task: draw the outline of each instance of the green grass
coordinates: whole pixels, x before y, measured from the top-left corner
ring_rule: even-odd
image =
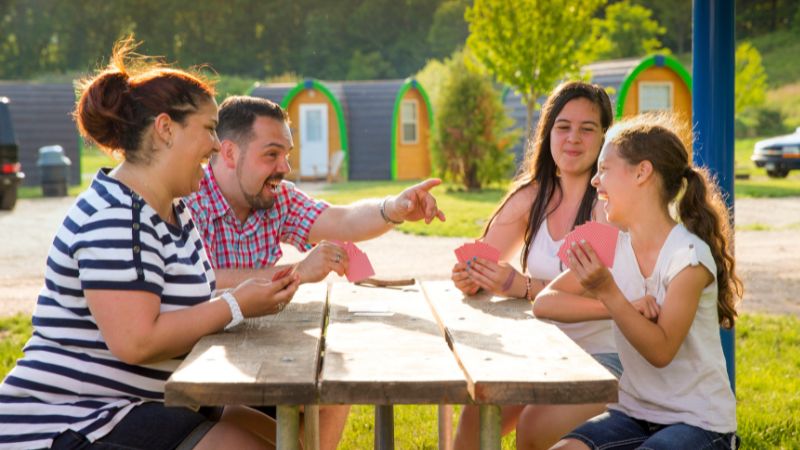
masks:
[[[800,318],[792,316],[778,316],[755,314],[744,314],[736,326],[737,408],[740,435],[745,449],[800,449],[800,339]],[[395,436],[398,449],[435,449],[437,440],[436,406],[403,405],[395,407]],[[21,353],[21,347],[31,333],[29,317],[19,316],[0,318],[0,377],[4,377]],[[353,406],[340,447],[343,450],[371,448],[374,434],[372,406]],[[514,435],[504,438],[503,449],[514,449]],[[453,417],[455,426],[459,411],[457,407]]]
[[[485,189],[479,192],[462,192],[450,184],[434,188],[432,192],[437,199],[437,203],[440,209],[445,212],[447,220],[443,223],[437,220],[428,226],[423,222],[407,223],[398,227],[399,231],[419,235],[446,236],[452,237],[477,236],[481,233],[486,221],[494,210],[505,193],[505,188],[495,188]],[[329,185],[315,196],[335,204],[347,204],[364,198],[377,197],[382,197],[399,193],[405,188],[415,183],[409,182],[363,182],[359,181]]]

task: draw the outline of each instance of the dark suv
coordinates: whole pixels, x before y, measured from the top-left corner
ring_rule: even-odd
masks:
[[[751,159],[758,168],[766,168],[768,176],[774,178],[784,178],[788,175],[790,170],[796,170],[800,169],[800,128],[797,128],[794,134],[771,138],[757,142]]]
[[[21,170],[21,165],[19,161],[18,148],[13,129],[9,108],[9,100],[5,97],[0,97],[0,210],[10,210],[14,208],[17,198],[17,192],[18,186],[24,178],[24,174]]]

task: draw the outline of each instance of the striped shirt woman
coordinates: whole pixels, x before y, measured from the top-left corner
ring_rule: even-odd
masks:
[[[101,171],[97,175],[90,188],[77,199],[57,233],[48,256],[45,280],[33,317],[33,335],[24,348],[24,355],[0,386],[0,448],[49,448],[54,437],[67,429],[75,430],[92,440],[104,436],[135,406],[148,401],[162,402],[165,381],[178,366],[180,358],[144,365],[130,365],[121,361],[110,352],[87,305],[84,289],[148,291],[161,297],[161,312],[173,311],[208,301],[215,287],[214,275],[189,212],[181,201],[176,201],[174,209],[180,227],[164,222],[156,212],[133,191]]]

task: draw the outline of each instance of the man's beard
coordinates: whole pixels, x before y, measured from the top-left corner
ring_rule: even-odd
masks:
[[[283,174],[273,175],[266,180],[264,184],[267,184],[273,195],[266,199],[261,196],[261,192],[263,189],[263,184],[256,194],[247,193],[244,187],[241,183],[241,175],[240,171],[241,165],[237,167],[237,178],[240,188],[245,200],[252,210],[269,210],[274,206],[275,200],[275,191],[269,183],[275,181],[281,182],[284,178]]]

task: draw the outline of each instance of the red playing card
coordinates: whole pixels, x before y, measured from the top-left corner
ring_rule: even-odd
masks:
[[[480,241],[477,241],[473,244],[474,256],[489,260],[495,263],[499,262],[500,254],[499,250],[490,245]]]
[[[597,254],[603,264],[609,268],[613,266],[617,240],[619,231],[616,227],[596,222],[588,222],[575,228],[572,232],[568,234],[559,250],[558,255],[565,264],[567,264],[566,250],[571,247],[573,242],[585,241],[590,244],[595,253]]]
[[[346,273],[347,279],[351,282],[356,283],[372,276],[375,274],[374,270],[366,254],[353,245],[351,250],[348,251],[348,259],[349,257],[348,269]]]
[[[466,253],[466,249],[468,244],[464,244],[459,247],[455,249],[455,252],[458,262],[463,263],[465,263],[469,258]]]
[[[274,274],[271,280],[273,282],[278,280],[292,273],[294,266],[292,265],[281,270]]]

